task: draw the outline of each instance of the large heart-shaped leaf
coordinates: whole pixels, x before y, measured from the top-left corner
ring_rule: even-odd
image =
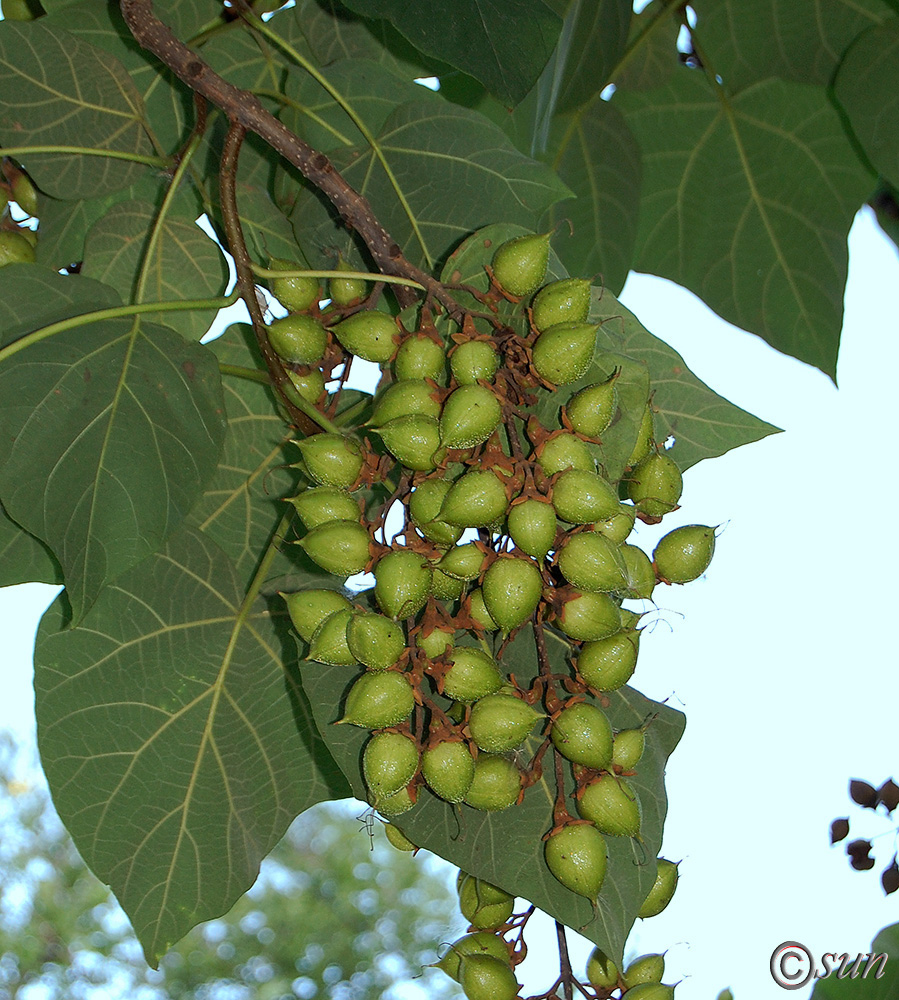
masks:
[[[48,548],[36,538],[24,530],[7,515],[4,509],[0,505],[0,587],[32,582],[42,582],[52,584],[61,584],[63,580],[59,565]]]
[[[321,800],[345,796],[349,790],[313,729],[309,707],[278,619],[262,601],[248,602],[229,558],[204,534],[183,529],[169,544],[106,589],[78,628],[67,628],[64,596],[50,607],[40,626],[35,655],[35,682],[39,746],[56,808],[89,866],[112,888],[129,917],[151,965],[196,923],[223,914],[253,884],[262,861],[298,813]]]

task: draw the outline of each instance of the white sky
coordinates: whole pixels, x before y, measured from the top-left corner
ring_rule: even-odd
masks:
[[[890,825],[851,805],[846,790],[851,777],[878,783],[899,772],[894,722],[897,663],[890,598],[899,550],[890,522],[899,484],[893,453],[895,381],[899,366],[896,296],[899,257],[865,213],[850,234],[851,264],[838,391],[823,374],[770,350],[762,341],[724,324],[687,292],[659,279],[634,274],[621,297],[651,331],[678,349],[696,374],[731,400],[787,431],[688,471],[682,510],[666,519],[664,531],[681,523],[727,523],[706,578],[685,587],[659,588],[660,621],[643,640],[634,686],[687,712],[687,731],[668,768],[670,809],[663,854],[682,863],[679,892],[666,912],[638,926],[631,936],[632,953],[668,950],[666,982],[681,981],[676,1000],[715,1000],[722,987],[732,986],[737,1000],[775,1000],[788,995],[769,978],[768,963],[775,946],[788,939],[805,943],[816,956],[831,951],[865,952],[879,928],[899,919],[899,899],[883,897],[878,875],[895,850]],[[30,584],[0,591],[0,615],[5,641],[4,697],[0,702],[0,727],[34,739],[30,649],[39,617],[56,590]],[[840,847],[829,847],[829,821],[848,814],[853,822],[850,837],[886,833],[874,846],[878,864],[872,872],[853,873]],[[524,967],[526,993],[545,989],[555,976],[556,956],[538,946],[538,938],[554,939],[549,925],[532,926],[532,956]],[[574,968],[582,972],[590,945],[573,941]],[[661,531],[643,528],[637,540],[650,551]],[[797,1000],[808,998],[808,988],[789,994]]]

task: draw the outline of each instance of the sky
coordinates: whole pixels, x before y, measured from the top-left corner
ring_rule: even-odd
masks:
[[[658,278],[633,274],[620,298],[652,332],[677,348],[695,374],[724,396],[785,431],[687,471],[681,508],[656,529],[641,526],[633,540],[651,552],[658,536],[682,523],[721,524],[714,561],[703,578],[685,587],[658,587],[633,686],[687,713],[687,732],[668,765],[669,812],[662,854],[681,863],[677,896],[665,912],[634,927],[627,954],[667,951],[665,982],[678,983],[677,1000],[712,1000],[728,985],[738,1000],[773,1000],[787,996],[768,973],[771,953],[783,941],[800,941],[817,957],[827,952],[865,953],[880,927],[899,920],[899,897],[884,898],[878,875],[896,850],[891,824],[851,804],[846,790],[851,777],[878,784],[898,773],[893,702],[897,662],[890,604],[899,546],[889,524],[899,484],[893,450],[895,381],[899,360],[895,290],[899,285],[899,255],[865,210],[852,228],[845,324],[836,387],[823,373],[774,352],[758,338],[724,324],[690,293]],[[34,740],[31,652],[36,625],[57,590],[33,584],[0,590],[0,621],[4,637],[4,697],[0,701],[0,728]],[[830,821],[849,815],[854,836],[875,836],[875,870],[853,873],[840,846],[829,846]],[[537,940],[555,940],[550,923],[532,925],[532,954],[521,969],[527,995],[548,988],[558,961]],[[592,945],[571,935],[573,967],[582,971]],[[795,1000],[807,1000],[809,987],[790,993]]]

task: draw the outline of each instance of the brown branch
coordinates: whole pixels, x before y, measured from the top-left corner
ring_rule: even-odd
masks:
[[[573,993],[572,982],[573,978],[564,925],[556,920],[556,927],[558,944],[560,959],[560,965],[561,979],[564,986],[564,990],[565,1000],[573,1000]]]
[[[154,55],[189,87],[223,110],[230,120],[257,134],[329,198],[348,227],[358,232],[365,242],[378,268],[384,273],[418,282],[456,318],[461,321],[462,310],[442,284],[406,259],[399,246],[376,218],[369,202],[349,185],[325,155],[308,145],[265,109],[256,96],[229,83],[172,33],[170,28],[154,15],[152,0],[120,0],[123,17],[137,42]],[[396,292],[401,306],[411,304],[410,289]]]

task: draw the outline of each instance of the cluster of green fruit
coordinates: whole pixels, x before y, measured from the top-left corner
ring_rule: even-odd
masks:
[[[12,218],[9,211],[10,200],[16,202],[22,210],[32,217],[36,216],[38,211],[38,198],[36,189],[27,175],[8,156],[2,159],[2,180],[0,180],[0,267],[17,263],[34,263],[37,233],[26,226],[20,226]]]
[[[691,524],[665,534],[650,556],[627,540],[637,520],[653,524],[678,507],[683,483],[676,462],[654,443],[651,404],[638,414],[639,434],[620,483],[607,480],[596,458],[602,435],[621,416],[616,371],[565,396],[549,427],[537,419],[537,405],[560,387],[582,380],[596,362],[598,325],[590,322],[591,283],[571,278],[544,283],[548,260],[549,234],[510,239],[493,254],[483,312],[458,316],[442,336],[425,307],[413,331],[389,313],[368,306],[365,281],[339,278],[330,282],[331,305],[321,312],[317,278],[274,278],[271,290],[291,312],[268,328],[271,343],[304,399],[322,408],[333,371],[357,357],[377,363],[384,373],[366,427],[382,444],[350,433],[323,432],[297,441],[309,487],[291,500],[306,532],[298,542],[312,561],[338,578],[373,571],[375,583],[367,607],[330,588],[283,594],[296,632],[309,644],[308,659],[330,665],[365,668],[348,689],[341,722],[372,731],[363,753],[363,772],[372,805],[385,817],[399,817],[428,792],[447,802],[495,812],[520,802],[529,779],[514,757],[541,723],[545,745],[568,762],[576,782],[577,818],[557,801],[554,827],[544,836],[546,865],[563,886],[595,903],[607,870],[606,836],[639,837],[642,807],[629,778],[643,756],[646,726],[615,733],[603,709],[606,693],[622,687],[634,673],[639,645],[638,614],[621,606],[625,599],[650,598],[657,583],[686,583],[705,573],[714,552],[715,528]],[[543,662],[540,677],[524,690],[501,658],[511,635],[527,624],[551,631],[571,648],[573,675],[562,685]],[[403,503],[404,528],[389,541],[383,529],[388,505],[397,498]],[[386,479],[394,494],[373,517],[366,516],[366,497]],[[272,261],[273,269],[294,270],[287,261]],[[510,307],[521,322],[509,324]]]

